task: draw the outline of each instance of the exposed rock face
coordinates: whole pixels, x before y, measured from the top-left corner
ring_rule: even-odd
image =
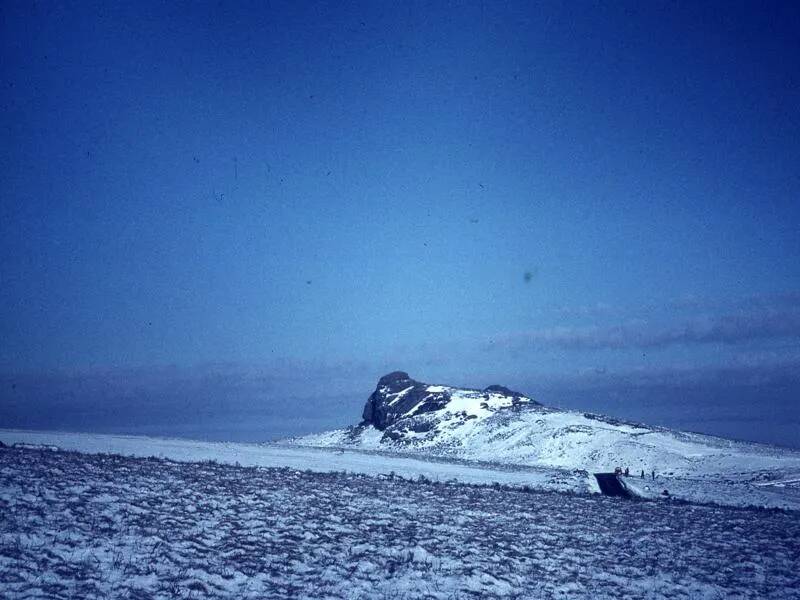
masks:
[[[382,430],[404,416],[415,407],[420,405],[416,412],[428,412],[444,405],[449,399],[449,394],[445,392],[429,392],[427,384],[415,381],[406,372],[396,371],[381,377],[375,390],[367,401],[362,415],[364,424],[373,424],[377,429]]]
[[[418,432],[429,431],[435,425],[431,419],[420,419],[416,417],[439,411],[448,407],[454,395],[460,397],[469,396],[476,406],[487,405],[491,400],[495,404],[502,405],[537,404],[522,394],[498,385],[492,385],[483,390],[467,390],[437,385],[431,385],[414,380],[405,372],[395,371],[380,378],[378,385],[367,401],[362,414],[362,425],[371,425],[393,437],[392,431],[385,431],[402,419],[406,428]],[[471,418],[466,412],[463,418]]]

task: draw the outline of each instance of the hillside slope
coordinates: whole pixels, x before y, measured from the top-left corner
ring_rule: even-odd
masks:
[[[612,470],[616,467],[629,468],[632,474],[651,473],[676,476],[733,475],[746,473],[769,480],[774,473],[800,472],[800,452],[781,448],[653,427],[603,416],[548,408],[519,393],[500,386],[476,390],[421,383],[398,371],[382,377],[365,405],[362,422],[354,427],[293,439],[289,443],[321,447],[352,447],[374,450],[414,452],[486,461],[594,471]]]

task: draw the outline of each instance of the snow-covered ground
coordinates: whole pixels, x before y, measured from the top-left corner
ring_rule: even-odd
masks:
[[[171,438],[60,432],[43,432],[0,429],[0,442],[10,445],[53,446],[60,449],[91,453],[117,454],[125,456],[165,458],[176,461],[213,461],[233,465],[267,467],[283,467],[320,472],[339,472],[344,471],[374,476],[394,473],[407,478],[423,477],[436,481],[456,480],[466,483],[500,483],[504,485],[533,486],[542,489],[581,491],[593,490],[594,480],[588,473],[554,469],[530,468],[513,468],[503,465],[489,465],[473,462],[406,456],[390,453],[377,453],[346,449],[316,448],[267,444],[209,442]]]
[[[346,472],[377,476],[394,474],[407,478],[423,477],[440,482],[455,480],[462,483],[479,484],[499,483],[503,485],[578,493],[599,492],[592,473],[585,470],[522,465],[500,462],[473,461],[424,453],[402,454],[398,451],[380,451],[355,448],[306,447],[295,444],[257,444],[206,442],[194,440],[115,435],[13,430],[0,430],[0,441],[10,445],[51,446],[65,450],[139,457],[154,457],[186,462],[213,461],[233,465],[267,467],[282,467],[319,472]],[[701,503],[781,508],[800,511],[800,478],[797,471],[772,468],[760,471],[709,473],[691,477],[659,474],[656,481],[632,476],[627,480],[634,491],[644,498],[661,498],[665,489],[675,498]]]
[[[800,597],[800,520],[795,512],[688,505],[672,502],[634,502],[596,496],[410,481],[349,474],[233,466],[210,462],[196,463],[55,451],[9,448],[0,450],[0,589],[4,598],[322,598],[418,598],[443,599],[478,598],[734,598],[783,599]]]

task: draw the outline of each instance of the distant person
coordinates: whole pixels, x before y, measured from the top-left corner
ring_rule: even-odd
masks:
[[[655,480],[656,477],[655,470],[652,470],[651,474],[652,478],[652,480]]]
[[[643,468],[641,471],[641,478],[644,479],[645,477],[645,472]]]
[[[624,474],[627,478],[629,475],[629,469],[630,468],[626,467],[624,473]]]

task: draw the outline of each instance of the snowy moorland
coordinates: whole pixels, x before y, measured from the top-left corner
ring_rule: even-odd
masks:
[[[598,598],[800,598],[800,518],[793,512],[694,505],[675,502],[626,501],[598,496],[422,481],[339,473],[317,473],[286,468],[240,467],[207,461],[197,463],[22,448],[0,448],[0,587],[7,598]]]
[[[43,432],[0,429],[0,441],[21,447],[53,447],[57,449],[140,457],[156,457],[179,461],[196,462],[209,460],[232,465],[267,467],[283,467],[320,472],[344,471],[379,477],[393,472],[406,478],[424,477],[436,481],[452,481],[480,484],[499,483],[506,486],[531,487],[542,490],[582,493],[600,492],[592,472],[581,469],[571,469],[524,465],[502,462],[477,461],[423,452],[403,453],[400,448],[373,450],[351,446],[346,448],[301,446],[295,441],[291,443],[251,444],[227,442],[211,442],[172,438],[60,432]],[[662,490],[667,489],[673,497],[694,502],[800,510],[800,470],[786,470],[767,462],[770,469],[690,477],[660,474],[655,482],[633,476],[625,479],[627,487],[636,495],[646,498],[660,498]]]

